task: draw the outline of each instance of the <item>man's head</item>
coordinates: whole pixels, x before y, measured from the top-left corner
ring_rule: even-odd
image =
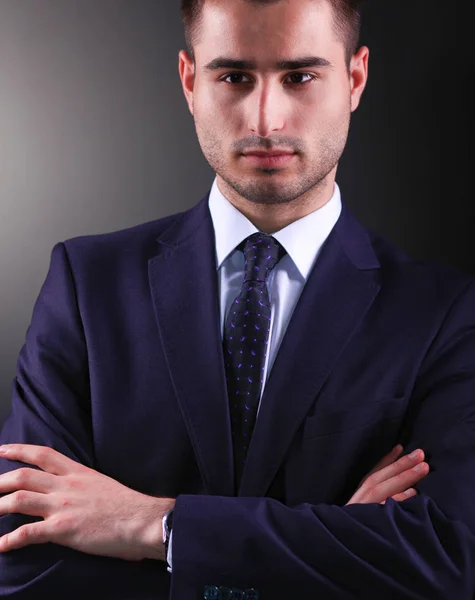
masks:
[[[313,193],[333,182],[338,162],[346,143],[351,113],[357,107],[366,82],[368,50],[364,47],[357,51],[360,23],[358,5],[354,0],[181,0],[188,50],[179,52],[179,69],[185,95],[195,122],[198,138],[205,157],[218,176],[220,187],[254,204],[284,204]],[[277,165],[257,162],[245,154],[252,150],[263,151],[285,150],[294,154],[286,162]]]

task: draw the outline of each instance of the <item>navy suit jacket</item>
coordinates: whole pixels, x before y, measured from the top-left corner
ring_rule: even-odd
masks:
[[[345,204],[298,301],[267,382],[239,493],[234,495],[232,448],[220,327],[214,234],[206,196],[190,210],[119,232],[71,239],[54,247],[49,271],[38,298],[18,363],[11,410],[1,431],[0,442],[44,444],[145,494],[177,498],[174,520],[172,576],[163,562],[145,560],[137,563],[85,554],[54,544],[35,545],[0,555],[0,596],[20,600],[39,599],[183,600],[203,598],[205,586],[255,588],[262,600],[295,599],[390,599],[472,600],[475,589],[475,283],[471,276],[429,261],[413,261],[387,241],[360,225]],[[418,495],[405,501],[345,506],[361,479],[398,442],[408,451],[423,448],[431,473],[417,485]],[[0,517],[0,535],[36,518],[16,514]],[[0,459],[0,473],[24,465]]]

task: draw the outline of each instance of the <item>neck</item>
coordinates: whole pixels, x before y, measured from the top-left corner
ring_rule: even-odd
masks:
[[[268,234],[272,234],[280,230],[324,206],[333,196],[336,168],[319,184],[301,196],[291,201],[279,204],[261,204],[250,201],[242,197],[217,174],[217,184],[219,189],[229,202],[247,218],[261,231]]]

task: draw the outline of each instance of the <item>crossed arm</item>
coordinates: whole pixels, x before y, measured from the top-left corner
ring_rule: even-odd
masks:
[[[163,548],[162,516],[177,503],[173,498],[157,498],[140,493],[47,447],[22,444],[0,446],[0,457],[36,466],[40,469],[22,467],[0,475],[0,516],[15,513],[43,518],[38,522],[25,524],[15,530],[0,537],[0,552],[8,552],[33,544],[56,543],[82,552],[133,561],[147,559],[166,560]],[[384,502],[389,498],[404,500],[415,495],[416,491],[410,487],[427,475],[428,467],[421,450],[416,457],[405,456],[393,463],[403,448],[398,446],[378,463],[365,479],[347,504]],[[419,464],[422,470],[412,470]]]

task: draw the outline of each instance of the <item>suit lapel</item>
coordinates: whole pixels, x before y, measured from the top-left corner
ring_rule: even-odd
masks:
[[[251,442],[239,492],[240,496],[265,496],[283,460],[295,434],[305,418],[330,372],[378,293],[377,272],[379,265],[366,232],[343,203],[342,214],[324,245],[299,299],[268,378]],[[234,474],[229,411],[219,318],[219,295],[214,232],[208,205],[209,194],[190,210],[185,212],[158,239],[159,247],[157,255],[149,261],[150,286],[158,326],[171,377],[194,450],[207,493],[226,496],[232,496]]]
[[[322,386],[351,337],[371,305],[380,288],[375,274],[379,265],[366,233],[343,204],[342,214],[327,240],[302,292],[286,331],[265,387],[256,424],[251,441],[239,492],[239,496],[265,496],[279,468],[283,462],[292,440],[314,402]]]
[[[151,290],[156,317],[171,377],[207,492],[216,495],[233,495],[233,471],[232,446],[225,374],[219,323],[219,298],[217,277],[214,232],[208,206],[208,195],[194,207],[185,213],[158,239],[160,252],[149,261],[149,274]]]

